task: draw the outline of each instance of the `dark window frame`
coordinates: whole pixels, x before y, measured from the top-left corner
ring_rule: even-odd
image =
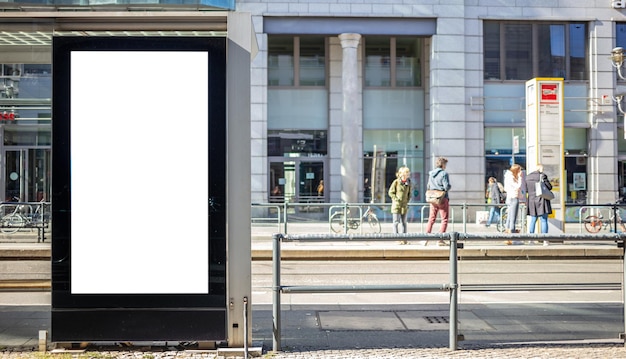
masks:
[[[293,85],[273,85],[270,83],[269,72],[269,59],[271,55],[271,50],[269,44],[268,47],[268,87],[275,88],[327,88],[329,81],[329,46],[328,37],[324,37],[324,85],[301,85],[301,55],[300,57],[301,50],[300,41],[302,38],[311,37],[311,36],[296,36],[274,35],[268,35],[268,44],[271,40],[272,37],[279,38],[291,38],[293,42]],[[319,36],[312,36],[315,37],[321,37]]]
[[[539,74],[539,62],[540,58],[539,49],[539,27],[547,25],[559,25],[564,27],[565,34],[564,38],[565,52],[564,56],[565,64],[565,81],[589,81],[589,57],[588,55],[589,41],[588,35],[584,39],[584,71],[581,78],[572,78],[572,57],[572,38],[572,26],[580,25],[585,27],[584,34],[587,34],[588,23],[575,21],[569,22],[557,21],[553,22],[511,21],[501,21],[487,20],[483,22],[483,70],[487,69],[490,63],[499,62],[499,70],[497,75],[492,72],[484,71],[483,78],[486,81],[525,81],[530,79],[522,78],[510,78],[506,72],[507,53],[506,34],[506,25],[514,24],[517,25],[531,25],[531,31],[529,35],[531,41],[531,49],[532,69],[531,78],[540,77],[555,77],[553,76],[544,76]],[[497,24],[499,33],[498,36],[498,50],[493,49],[493,43],[487,44],[485,42],[489,35],[486,31],[486,24]],[[498,55],[498,58],[496,62],[494,57],[486,57],[487,51]]]
[[[390,53],[389,51],[390,80],[390,86],[372,86],[367,84],[367,73],[366,69],[367,51],[367,41],[368,37],[364,37],[362,41],[362,58],[363,64],[362,68],[363,86],[365,88],[382,88],[386,89],[393,88],[404,89],[423,88],[424,84],[424,45],[424,41],[422,37],[398,36],[374,36],[377,38],[389,38],[389,45]],[[397,68],[397,38],[414,38],[421,41],[419,48],[418,67],[419,74],[418,83],[416,86],[397,86],[398,79]]]

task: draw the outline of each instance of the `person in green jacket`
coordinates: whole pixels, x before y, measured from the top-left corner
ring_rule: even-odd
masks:
[[[397,177],[390,186],[388,193],[392,201],[391,211],[393,218],[393,227],[394,233],[400,233],[399,227],[402,223],[402,233],[407,233],[407,222],[408,204],[411,197],[412,189],[410,178],[410,171],[408,167],[404,166],[398,170],[396,175]],[[407,241],[402,241],[401,244],[407,244]]]

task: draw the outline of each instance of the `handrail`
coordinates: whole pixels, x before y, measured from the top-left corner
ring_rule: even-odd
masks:
[[[589,283],[573,283],[560,285],[550,284],[521,284],[507,283],[486,285],[478,284],[464,284],[458,282],[458,250],[463,248],[463,241],[479,240],[484,241],[500,241],[504,239],[556,241],[581,241],[602,239],[615,242],[618,248],[625,249],[626,233],[592,234],[503,234],[476,234],[453,232],[449,233],[423,234],[424,233],[327,235],[319,234],[291,235],[273,234],[272,268],[273,316],[273,351],[281,351],[281,293],[313,293],[317,292],[328,293],[363,292],[417,292],[450,291],[449,350],[458,350],[458,293],[460,289],[482,291],[490,290],[494,287],[499,287],[503,290],[567,290],[585,288],[620,289],[626,282],[626,267],[623,262],[622,283],[598,283],[594,285]],[[440,240],[450,240],[449,250],[450,278],[449,283],[437,284],[367,285],[339,285],[317,286],[296,285],[286,286],[281,284],[281,242],[300,241],[344,241],[354,239],[368,241],[387,241],[403,239]],[[622,303],[624,314],[623,319],[624,333],[626,333],[626,291],[623,291]]]
[[[447,238],[450,242],[450,260],[451,266],[449,283],[420,285],[383,285],[333,286],[282,286],[280,276],[281,261],[280,246],[281,241],[301,240],[309,236],[286,236],[279,234],[273,235],[273,287],[273,351],[281,351],[281,293],[341,292],[380,292],[393,291],[416,292],[450,291],[450,350],[456,350],[458,346],[458,322],[457,318],[458,310],[458,290],[456,262],[458,233],[432,234],[420,235],[423,237],[442,240]],[[357,238],[377,238],[381,239],[386,237],[393,238],[415,237],[415,235],[406,234],[389,236],[383,234],[361,235],[344,235],[326,236],[330,240]],[[313,237],[318,240],[324,238],[317,235]]]
[[[278,228],[278,232],[282,231],[281,230],[281,206],[277,204],[270,204],[252,203],[252,207],[271,208],[276,209],[277,213],[276,214],[276,218],[253,217],[251,220],[252,222],[257,221],[264,221],[271,222],[276,221]]]
[[[37,228],[37,242],[45,242],[45,230],[50,220],[50,213],[46,212],[46,206],[50,206],[51,202],[38,201],[40,202],[0,202],[0,220],[7,216],[13,216],[18,215],[29,220],[29,223],[34,223],[34,225],[24,225],[18,228]],[[33,217],[36,215],[40,216],[38,220]],[[10,208],[10,210],[5,213],[5,208]],[[4,225],[5,220],[1,221],[0,225]]]
[[[579,233],[583,233],[584,220],[583,217],[583,211],[593,208],[599,208],[600,210],[603,208],[609,208],[613,213],[613,230],[617,232],[618,216],[618,208],[622,207],[626,207],[626,205],[618,203],[609,203],[605,204],[587,204],[580,206],[578,211],[579,223]],[[566,205],[566,207],[574,207],[576,206],[570,205]]]
[[[365,207],[370,207],[375,210],[382,210],[386,213],[390,214],[390,209],[391,203],[345,203],[322,202],[318,203],[282,202],[281,203],[251,203],[252,207],[266,207],[281,208],[281,218],[276,220],[282,223],[282,228],[278,232],[285,234],[289,233],[289,224],[308,218],[308,213],[303,216],[299,211],[299,208],[306,208],[313,205],[317,210],[317,221],[324,222],[329,225],[333,209],[342,208],[344,212],[348,209],[353,207],[363,211]],[[464,202],[460,203],[450,202],[449,232],[458,231],[455,226],[459,225],[456,211],[460,206],[462,213],[460,232],[467,232],[467,226],[469,219],[468,209],[475,208],[487,209],[492,204],[484,203],[470,203]],[[424,226],[428,219],[426,212],[430,207],[430,204],[426,202],[412,202],[408,204],[409,206],[409,213],[413,213],[420,218],[413,223],[419,223],[421,233],[425,230]],[[523,201],[518,212],[520,217],[519,222],[525,229],[526,219]],[[363,217],[362,211],[359,217],[360,231],[363,231],[362,223]],[[379,222],[384,223],[384,219],[378,215]],[[258,217],[250,219],[253,221],[260,221]],[[344,221],[344,233],[347,224]],[[289,219],[298,218],[293,222]],[[358,220],[355,215],[353,220]],[[505,203],[500,205],[506,207]]]

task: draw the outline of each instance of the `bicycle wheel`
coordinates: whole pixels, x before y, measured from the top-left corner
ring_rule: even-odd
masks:
[[[344,217],[342,212],[336,212],[331,216],[330,221],[330,228],[332,232],[337,233],[344,233]]]
[[[586,230],[590,233],[596,233],[600,231],[602,227],[602,220],[596,216],[594,215],[589,215],[591,216],[587,216],[584,220],[584,225]]]
[[[368,216],[367,214],[367,219],[368,227],[372,233],[380,233],[381,231],[381,226],[375,214],[369,214]]]
[[[20,228],[24,226],[24,219],[20,215],[16,214],[10,214],[3,217],[0,222],[0,230],[2,233],[11,234],[17,232]]]
[[[497,230],[500,232],[505,232],[506,228],[507,218],[508,218],[508,214],[505,210],[501,215],[500,219],[499,220],[496,225]]]

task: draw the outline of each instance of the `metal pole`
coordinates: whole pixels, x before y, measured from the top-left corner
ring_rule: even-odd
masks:
[[[458,278],[457,273],[458,269],[457,262],[457,251],[458,233],[453,231],[450,235],[450,284],[451,288],[450,295],[450,310],[449,346],[450,350],[457,350],[458,346],[458,330],[457,326],[458,320],[457,321],[458,307]]]
[[[613,225],[614,233],[618,233],[617,226],[618,220],[617,215],[617,207],[614,203],[614,205],[612,205],[613,217]]]
[[[243,305],[244,303],[243,310],[244,334],[244,358],[248,358],[248,305],[248,298],[244,296],[243,301]]]
[[[344,207],[343,211],[344,215],[343,217],[344,221],[343,225],[344,227],[344,234],[347,234],[348,230],[348,203],[346,202],[344,202]]]
[[[273,277],[273,304],[272,308],[273,312],[273,351],[281,351],[281,314],[280,310],[281,304],[280,292],[281,288],[280,281],[280,263],[281,259],[280,248],[280,242],[282,238],[282,234],[273,234],[273,253],[272,257],[273,271],[272,279]]]
[[[465,201],[463,204],[463,232],[466,233],[467,233],[467,204]]]
[[[287,203],[285,200],[283,204],[284,209],[283,213],[284,219],[283,218],[284,226],[284,234],[287,234]]]
[[[620,239],[622,247],[623,252],[622,261],[623,270],[622,287],[622,293],[623,297],[622,299],[623,311],[624,331],[621,336],[624,340],[624,347],[626,347],[626,287],[625,289],[626,283],[626,263],[624,259],[626,255],[626,242],[622,236]]]

